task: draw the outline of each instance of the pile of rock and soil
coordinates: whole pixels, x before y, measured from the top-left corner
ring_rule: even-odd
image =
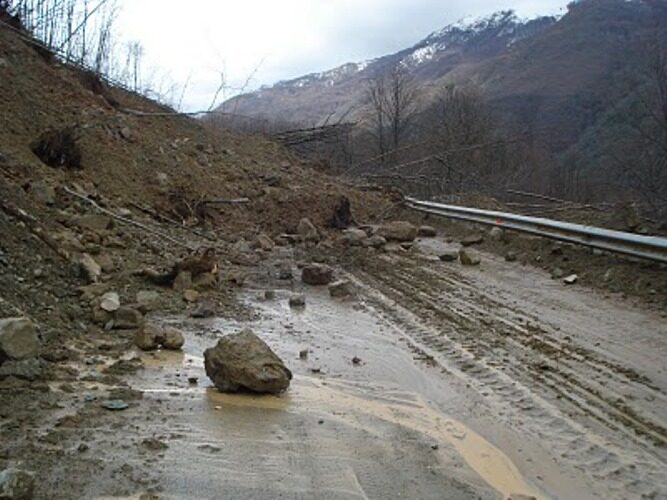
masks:
[[[144,406],[148,415],[160,413],[132,387],[132,375],[144,366],[144,357],[156,350],[180,350],[188,341],[183,333],[162,321],[167,315],[246,318],[253,314],[235,298],[248,275],[270,272],[280,279],[292,279],[290,264],[267,262],[272,249],[297,245],[315,247],[335,234],[352,212],[360,220],[372,222],[393,202],[380,193],[366,193],[315,172],[281,147],[262,138],[208,129],[196,120],[180,116],[150,116],[168,110],[144,98],[103,84],[91,87],[79,70],[44,58],[12,32],[0,27],[0,116],[4,127],[0,139],[0,422],[0,496],[47,498],[85,497],[84,491],[94,477],[100,489],[129,496],[145,485],[145,472],[94,457],[100,454],[113,457],[129,434],[101,448],[94,430],[104,424],[127,428],[125,413]],[[233,383],[254,390],[263,388],[242,379]],[[281,384],[268,384],[273,391],[291,376],[285,367]],[[57,472],[65,460],[68,474]]]

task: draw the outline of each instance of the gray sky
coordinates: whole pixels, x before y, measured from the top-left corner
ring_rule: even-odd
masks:
[[[145,48],[145,65],[158,68],[179,83],[190,79],[183,106],[190,111],[208,108],[220,80],[220,72],[224,71],[229,87],[240,87],[253,74],[247,90],[254,89],[262,85],[332,68],[346,62],[364,60],[394,52],[412,45],[430,33],[464,17],[479,17],[504,9],[515,9],[520,16],[531,17],[538,15],[563,13],[568,0],[392,0],[188,0],[119,0],[122,7],[118,24],[124,40],[139,40]],[[230,97],[234,90],[229,90],[224,97]]]

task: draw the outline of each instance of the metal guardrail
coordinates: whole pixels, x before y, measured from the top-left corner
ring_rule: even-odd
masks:
[[[477,209],[422,201],[412,198],[405,198],[405,204],[410,208],[423,212],[444,217],[494,226],[590,247],[660,262],[667,263],[667,238],[654,236],[646,236],[542,218],[525,216],[510,213]]]

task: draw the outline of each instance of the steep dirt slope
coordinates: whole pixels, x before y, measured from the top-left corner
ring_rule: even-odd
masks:
[[[219,210],[209,205],[206,215],[214,220],[223,220],[229,229],[246,228],[249,216],[258,224],[268,224],[276,234],[295,224],[306,209],[315,222],[324,224],[339,195],[347,192],[356,207],[363,207],[363,197],[333,181],[307,169],[277,145],[256,137],[241,136],[225,132],[214,133],[206,129],[195,119],[173,116],[138,116],[122,111],[129,109],[152,113],[169,111],[141,97],[115,89],[105,89],[108,99],[86,88],[86,75],[56,63],[47,63],[28,45],[19,41],[15,34],[3,29],[0,33],[0,118],[2,125],[0,140],[3,175],[20,186],[34,179],[45,179],[54,185],[65,183],[92,184],[107,197],[125,203],[138,202],[159,208],[172,217],[186,219],[195,214],[197,202],[206,199],[249,197],[252,203],[244,210]],[[46,130],[60,130],[74,126],[82,154],[81,169],[53,168],[44,165],[33,153],[31,146]],[[114,108],[108,101],[119,102]]]

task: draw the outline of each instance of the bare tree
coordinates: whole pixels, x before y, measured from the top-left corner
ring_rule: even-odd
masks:
[[[387,72],[379,74],[368,80],[366,91],[366,102],[370,109],[371,132],[374,136],[378,151],[383,160],[392,163],[396,163],[398,158],[396,152],[401,146],[413,122],[415,116],[417,95],[416,86],[409,72],[399,64],[393,67]]]

